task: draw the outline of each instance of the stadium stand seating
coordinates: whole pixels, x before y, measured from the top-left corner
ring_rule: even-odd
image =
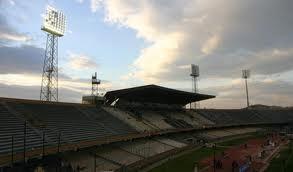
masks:
[[[142,110],[140,112],[142,115],[143,121],[144,119],[147,123],[151,123],[151,124],[159,129],[163,130],[168,129],[173,129],[174,127],[166,122],[165,121],[166,118],[158,113],[154,111]]]
[[[169,150],[174,149],[174,147],[154,140],[138,140],[140,141],[123,143],[120,146],[121,149],[125,150],[134,154],[136,154],[143,157],[148,157],[156,155]]]
[[[204,117],[198,113],[194,110],[185,110],[186,114],[187,115],[192,116],[190,117],[194,119],[194,122],[195,120],[198,124],[198,126],[211,126],[215,124],[214,122]]]
[[[97,156],[95,158],[94,154],[90,154],[89,152],[71,152],[67,153],[63,153],[62,157],[64,164],[70,164],[73,170],[78,171],[79,168],[79,171],[88,172],[93,172],[96,164],[96,170],[97,172],[104,171],[110,171],[119,169],[121,167],[119,164],[113,163],[102,158]]]
[[[175,140],[167,138],[158,138],[154,140],[156,140],[156,141],[169,145],[177,148],[181,148],[186,146],[188,145]]]
[[[203,124],[199,124],[199,123],[196,118],[195,118],[184,111],[182,110],[178,110],[176,111],[168,111],[167,113],[170,117],[174,119],[181,120],[187,123],[186,125],[185,123],[185,127],[201,127],[202,125]]]
[[[229,136],[233,134],[230,132],[229,132],[222,130],[216,130],[214,131],[209,131],[205,133],[210,137],[215,138],[219,138]]]
[[[114,117],[105,111],[103,109],[89,106],[61,104],[48,104],[44,103],[36,104],[29,102],[9,102],[10,106],[24,115],[28,110],[35,116],[42,120],[44,123],[46,135],[51,136],[56,136],[60,131],[61,135],[61,139],[65,141],[70,143],[101,138],[113,135],[121,135],[131,133],[136,131],[130,127],[123,122]],[[49,138],[52,140],[56,140],[56,138]],[[43,130],[43,128],[39,128],[39,130]]]
[[[284,122],[284,120],[288,121],[293,121],[293,112],[290,110],[271,109],[270,110],[264,109],[260,110],[254,110],[255,112],[256,113],[264,119],[262,120],[269,122],[273,121],[278,122]]]
[[[140,160],[144,158],[140,157],[142,156],[136,155],[125,150],[121,149],[117,147],[110,147],[106,149],[105,148],[101,149],[96,152],[99,156],[104,158],[105,159],[116,162],[117,163],[123,165],[128,165]]]
[[[0,118],[1,116],[0,125],[0,154],[5,153],[11,152],[12,146],[12,135],[14,140],[13,147],[14,154],[16,152],[23,151],[24,147],[23,145],[24,139],[24,128],[25,120],[22,119],[16,116],[10,112],[9,111],[1,102],[0,105]],[[29,123],[26,123],[26,150],[30,150],[42,146],[42,135],[33,129]]]
[[[141,119],[139,120],[131,115],[125,111],[118,109],[120,108],[107,107],[103,107],[103,109],[107,111],[107,112],[112,114],[112,115],[125,122],[129,125],[136,129],[136,130],[141,132],[146,131],[153,131],[156,129],[150,125],[142,120]]]
[[[246,128],[236,128],[220,130],[216,130],[206,131],[199,134],[193,135],[193,136],[197,138],[201,138],[208,141],[220,138],[224,138],[225,137],[238,135],[243,134],[253,133],[261,130],[260,128],[248,127]]]
[[[254,132],[261,130],[259,129],[261,128],[243,128],[239,129],[233,128],[235,129],[230,129],[224,130],[231,133],[234,135],[241,134],[249,133]]]
[[[79,153],[76,149],[70,149],[77,152],[67,152],[62,155],[65,163],[70,163],[73,169],[83,169],[83,171],[93,171],[94,167],[98,171],[103,171],[115,170],[142,160],[146,158],[154,158],[154,156],[189,146],[197,145],[201,140],[210,140],[258,131],[260,128],[253,126],[237,128],[221,128],[224,126],[235,126],[243,124],[283,123],[293,120],[292,110],[227,109],[208,109],[188,110],[168,107],[167,110],[161,107],[143,108],[138,106],[134,107],[126,107],[122,108],[86,105],[69,103],[49,103],[37,101],[16,100],[0,99],[0,155],[4,154],[9,155],[11,151],[11,139],[14,135],[14,153],[23,152],[24,128],[26,122],[26,150],[31,150],[42,147],[43,133],[45,133],[45,146],[56,146],[60,134],[61,143],[67,143],[77,145],[82,142],[91,142],[94,140],[104,140],[106,141],[95,145],[99,145],[102,147],[87,147],[86,152],[83,148]],[[118,143],[113,143],[109,141],[111,137],[122,136]],[[206,127],[218,127],[222,129],[202,130]],[[96,154],[96,168],[94,165],[94,154]],[[131,138],[133,134],[140,136]],[[131,136],[128,140],[125,136]],[[193,129],[203,129],[198,131]],[[107,144],[102,146],[99,144]]]
[[[223,125],[240,124],[244,124],[263,123],[263,118],[262,118],[252,110],[240,109],[200,109],[202,110],[197,110],[197,112],[206,118],[214,122],[219,125]]]

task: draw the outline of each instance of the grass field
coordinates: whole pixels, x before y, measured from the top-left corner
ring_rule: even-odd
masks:
[[[291,147],[290,146],[286,148],[282,150],[281,150],[280,154],[271,161],[269,166],[266,172],[272,172],[279,171],[292,172],[293,170],[293,150],[289,148]]]
[[[206,157],[212,156],[214,151],[213,152],[213,148],[209,148],[205,147],[200,149],[199,149],[192,152],[168,161],[160,166],[156,167],[149,171],[150,172],[177,172],[182,171],[187,172],[191,172],[193,171],[194,163],[199,161]],[[238,145],[244,143],[249,139],[258,138],[263,137],[263,135],[257,134],[253,134],[239,138],[233,139],[219,143],[218,144],[218,145],[223,146],[231,146]],[[220,153],[228,148],[222,147],[217,147],[216,150],[216,154]]]
[[[230,146],[239,145],[246,142],[248,139],[252,139],[264,137],[264,135],[263,134],[255,133],[254,134],[248,135],[244,137],[234,139],[222,142],[217,145],[224,146]]]
[[[206,148],[199,149],[193,152],[187,154],[183,156],[168,161],[160,166],[155,168],[148,172],[177,172],[182,171],[187,172],[191,172],[193,171],[194,163],[200,160],[205,157],[211,156],[213,153],[213,148],[208,148],[204,147]],[[225,148],[217,148],[216,151],[216,153],[222,152]]]

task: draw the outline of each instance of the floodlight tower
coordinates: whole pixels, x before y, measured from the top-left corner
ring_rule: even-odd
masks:
[[[61,12],[50,6],[47,6],[46,13],[41,30],[45,31],[47,33],[47,37],[45,55],[44,63],[43,68],[41,88],[40,95],[40,100],[45,101],[58,101],[58,37],[62,37],[64,35],[65,31],[65,15]]]
[[[102,82],[98,79],[97,78],[97,72],[94,73],[96,74],[92,76],[92,96],[98,96],[98,85],[102,84],[100,83]]]
[[[190,76],[192,77],[192,91],[195,93],[199,92],[198,91],[198,87],[197,82],[199,75],[199,66],[197,65],[191,64],[191,72]],[[195,107],[196,109],[197,105],[195,102]]]
[[[246,91],[247,105],[248,108],[249,106],[249,102],[248,87],[247,80],[250,76],[250,70],[244,69],[246,70],[242,70],[242,77],[245,81]]]

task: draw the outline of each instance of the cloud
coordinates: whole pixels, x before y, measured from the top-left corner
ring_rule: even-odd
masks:
[[[27,34],[21,33],[15,30],[7,21],[6,17],[0,12],[0,43],[4,43],[17,42],[27,42],[31,40],[33,39]],[[15,1],[9,1],[11,3]],[[2,6],[0,2],[0,7]]]
[[[260,104],[271,105],[288,106],[292,106],[292,101],[293,89],[292,91],[293,84],[289,82],[286,82],[278,80],[270,80],[269,82],[265,81],[260,81],[248,82],[250,102],[250,104]],[[223,86],[213,86],[209,87],[204,90],[205,91],[213,92],[217,97],[213,99],[201,102],[201,107],[218,108],[222,108],[226,107],[233,108],[241,108],[246,107],[246,97],[244,81],[242,80],[238,80],[242,82],[233,82],[232,84]]]
[[[8,85],[0,83],[0,91],[1,97],[5,97],[18,98],[32,99],[39,100],[40,92],[40,86],[28,86],[12,85]],[[60,88],[59,91],[59,101],[64,102],[72,102],[81,103],[81,95],[79,92],[73,91],[69,89],[64,88]]]
[[[90,7],[92,12],[95,13],[98,9],[100,7],[101,3],[102,0],[90,0]]]
[[[217,35],[213,35],[213,36],[207,39],[206,42],[205,41],[201,48],[201,50],[204,54],[208,54],[207,55],[212,53],[212,51],[213,51],[218,47],[220,40],[219,36]]]
[[[146,40],[150,45],[142,49],[136,60],[132,64],[133,71],[128,76],[141,79],[146,83],[153,82],[180,81],[187,78],[189,72],[179,67],[194,63],[199,65],[205,77],[237,77],[243,68],[251,68],[255,74],[274,74],[292,70],[293,66],[287,62],[292,61],[293,34],[292,36],[293,19],[291,16],[291,8],[293,5],[293,1],[287,0],[276,1],[274,0],[262,0],[258,1],[248,0],[221,0],[216,2],[212,0],[198,0],[150,1],[144,0],[140,1],[126,0],[122,1],[108,0],[104,0],[102,3],[106,16],[106,21],[135,30],[138,36]],[[276,49],[289,53],[277,55],[273,53]],[[177,45],[166,48],[166,42],[170,45]]]
[[[7,0],[10,5],[13,6],[15,5],[15,1],[13,0]]]
[[[83,1],[85,0],[76,0],[76,2],[81,3],[85,2]]]
[[[96,69],[98,66],[98,64],[90,57],[86,55],[82,54],[78,54],[72,53],[70,51],[68,59],[68,64],[67,62],[66,66],[75,70],[81,70]]]
[[[10,41],[18,41],[25,42],[31,39],[31,38],[26,35],[19,34],[15,33],[0,33],[0,39]]]
[[[0,74],[8,74],[33,73],[41,73],[42,69],[44,54],[44,49],[38,48],[33,46],[23,45],[24,46],[16,47],[12,47],[4,46],[0,47],[0,61],[1,59],[0,68]]]
[[[41,75],[33,74],[0,74],[0,93],[1,97],[12,97],[32,99],[37,99],[39,98],[41,79]],[[84,79],[80,78],[74,79],[67,76],[64,77],[64,73],[60,75],[58,84],[59,86],[59,95],[60,101],[77,102],[81,102],[81,98],[83,95],[87,95],[91,94],[91,83],[90,79]],[[101,85],[99,85],[99,92],[104,93],[108,90],[112,88],[112,82],[102,80]]]
[[[184,36],[179,33],[173,33],[169,35],[166,35],[166,37],[162,38],[151,46],[142,50],[141,55],[135,60],[134,65],[136,67],[140,70],[134,73],[136,78],[144,78],[148,82],[156,82],[157,80],[157,76],[159,75],[163,75],[170,72],[169,70],[169,66],[173,64],[176,59],[177,54],[179,49],[179,45],[183,38],[183,37]],[[156,54],[156,56],[153,55]]]

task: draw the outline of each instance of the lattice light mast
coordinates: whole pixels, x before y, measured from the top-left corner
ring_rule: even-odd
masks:
[[[199,92],[198,91],[198,87],[197,83],[199,75],[199,66],[197,65],[191,64],[191,72],[190,76],[192,77],[192,91],[195,93]],[[195,103],[195,108],[197,108],[197,103]]]
[[[242,77],[245,81],[246,92],[247,106],[248,108],[249,106],[249,98],[248,87],[247,80],[250,76],[250,70],[244,69],[246,70],[242,70]]]
[[[65,15],[61,12],[50,6],[47,6],[46,13],[41,30],[45,31],[47,33],[47,37],[45,55],[44,63],[43,68],[41,88],[40,95],[40,100],[45,101],[58,101],[58,37],[60,37],[64,36],[65,30],[66,21],[65,20]]]
[[[102,84],[100,83],[102,82],[98,79],[97,78],[97,72],[94,73],[96,74],[92,76],[92,96],[98,96],[99,90],[98,89],[98,85]]]

